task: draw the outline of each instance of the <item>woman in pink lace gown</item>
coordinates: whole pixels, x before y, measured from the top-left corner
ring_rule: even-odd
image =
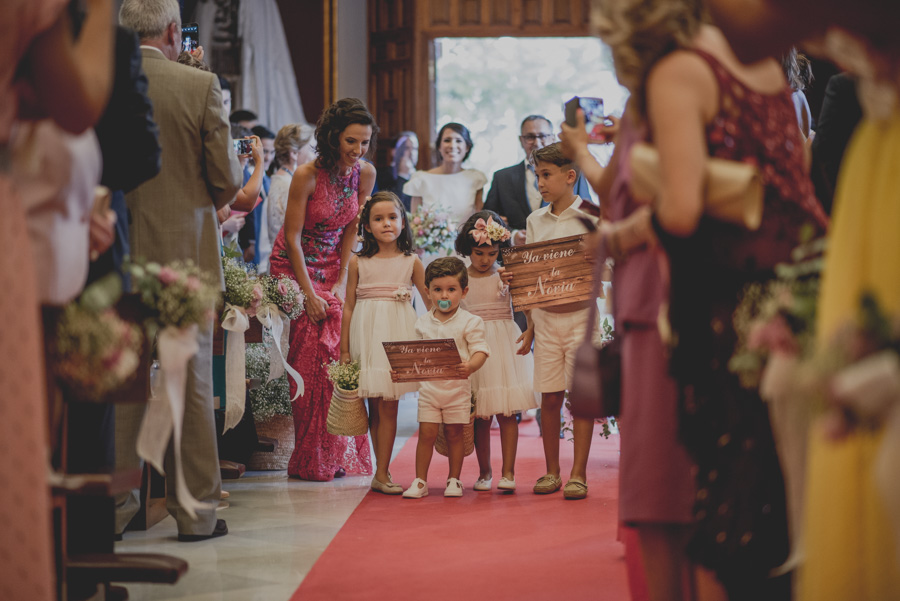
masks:
[[[372,474],[369,443],[367,436],[347,437],[331,435],[326,431],[326,419],[332,393],[332,383],[327,379],[324,364],[339,358],[340,331],[349,260],[355,243],[360,201],[371,194],[375,179],[375,169],[370,163],[360,161],[379,131],[373,117],[358,99],[341,99],[324,111],[317,124],[316,134],[318,159],[297,168],[292,180],[284,224],[275,241],[270,261],[270,274],[285,274],[296,279],[306,297],[306,311],[291,323],[288,361],[303,377],[305,393],[293,403],[295,444],[288,468],[288,475],[307,480],[328,481],[347,472]],[[291,396],[296,392],[295,384],[291,381]]]

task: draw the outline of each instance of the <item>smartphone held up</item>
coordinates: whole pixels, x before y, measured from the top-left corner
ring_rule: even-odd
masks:
[[[249,138],[243,138],[233,139],[233,145],[235,153],[240,157],[251,156],[252,152],[252,146],[251,148],[252,139],[248,137]]]
[[[585,119],[585,127],[590,143],[600,144],[610,142],[603,130],[613,124],[604,113],[604,104],[603,99],[599,98],[575,96],[564,104],[565,121],[568,126],[573,127],[577,126],[576,112],[579,107],[583,110]]]
[[[182,28],[182,51],[187,52],[192,52],[198,48],[199,44],[198,23],[187,23]]]

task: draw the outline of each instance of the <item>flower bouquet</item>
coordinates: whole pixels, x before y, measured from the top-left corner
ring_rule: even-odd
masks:
[[[206,327],[213,321],[220,293],[211,276],[190,261],[175,261],[163,266],[156,263],[131,262],[124,267],[132,277],[132,286],[139,294],[142,303],[150,315],[144,322],[147,335],[151,339],[156,338],[158,360],[163,377],[162,384],[165,394],[148,404],[137,442],[138,455],[162,472],[165,454],[170,440],[175,450],[176,494],[180,504],[189,516],[196,517],[197,512],[210,509],[208,504],[195,499],[187,487],[182,474],[181,438],[189,360],[199,351],[198,331],[201,326]]]
[[[142,302],[151,311],[151,317],[147,325],[148,335],[155,334],[158,329],[170,326],[178,329],[208,324],[214,317],[219,294],[210,277],[211,276],[189,261],[175,261],[164,266],[154,263],[131,263],[125,267],[131,276],[133,288],[140,294]]]
[[[806,444],[815,404],[810,402],[810,387],[816,379],[809,367],[808,359],[814,352],[816,310],[825,243],[824,238],[803,243],[792,252],[792,263],[775,266],[776,278],[767,282],[750,284],[744,291],[740,302],[733,315],[733,324],[739,340],[727,368],[738,377],[742,387],[759,391],[760,397],[766,401],[773,434],[785,482],[792,550],[782,569],[789,569],[802,561],[803,554],[801,526],[806,467]]]
[[[72,303],[66,307],[57,325],[54,353],[55,357],[54,372],[79,399],[87,401],[98,401],[127,384],[134,376],[139,365],[143,336],[138,327],[125,321],[111,308],[96,312],[77,303]]]
[[[776,278],[766,282],[750,284],[743,292],[740,303],[734,313],[733,322],[738,338],[736,349],[729,363],[729,369],[739,377],[742,386],[754,390],[762,384],[769,359],[774,356],[803,357],[811,353],[815,336],[815,322],[822,258],[825,246],[824,238],[800,245],[793,253],[794,263],[777,265]]]
[[[410,215],[409,221],[413,235],[415,247],[420,250],[430,254],[444,254],[448,255],[453,251],[455,236],[455,230],[454,225],[450,223],[447,213],[437,207],[427,210],[424,206],[420,206],[417,210]]]
[[[225,284],[224,300],[226,305],[243,309],[248,315],[253,316],[265,297],[264,281],[257,277],[254,268],[248,268],[241,262],[234,258],[223,257],[222,261]]]
[[[265,276],[262,280],[266,297],[266,302],[277,305],[282,312],[287,315],[289,319],[293,320],[300,316],[304,308],[305,298],[297,282],[285,274],[280,276]]]
[[[363,399],[358,396],[359,375],[360,369],[358,361],[346,364],[335,360],[330,363],[324,365],[328,378],[334,385],[332,398],[329,406],[326,424],[328,432],[335,435],[352,436],[364,435],[368,430],[368,418]]]

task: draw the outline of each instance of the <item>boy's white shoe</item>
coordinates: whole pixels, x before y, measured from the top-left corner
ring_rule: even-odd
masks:
[[[402,498],[422,498],[429,495],[428,491],[427,482],[419,478],[415,478],[408,489],[402,493]]]
[[[476,491],[490,491],[492,484],[492,478],[485,479],[478,479],[475,484],[473,488]]]
[[[447,481],[447,486],[444,492],[444,497],[461,497],[463,494],[463,488],[460,480],[456,478],[449,478]]]
[[[509,479],[505,477],[502,477],[499,482],[497,488],[502,491],[507,492],[512,492],[516,490],[516,484],[514,479]]]

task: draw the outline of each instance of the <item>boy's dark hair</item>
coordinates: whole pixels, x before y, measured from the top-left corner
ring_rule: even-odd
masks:
[[[221,90],[226,90],[231,91],[231,87],[229,81],[221,75],[217,75],[220,85]]]
[[[269,139],[273,140],[276,138],[276,134],[265,126],[263,125],[257,125],[250,129],[253,134],[257,136],[261,139]]]
[[[231,123],[238,123],[244,121],[255,121],[259,118],[256,114],[251,111],[244,109],[239,109],[232,112],[229,118]]]
[[[369,222],[371,210],[374,205],[380,202],[392,202],[403,218],[403,229],[396,241],[398,248],[406,255],[413,255],[413,238],[407,214],[401,201],[392,191],[379,191],[372,195],[362,208],[358,229],[358,236],[362,238],[362,247],[357,254],[362,257],[371,257],[377,254],[380,248],[373,234],[364,228]]]
[[[337,101],[324,110],[316,125],[315,136],[317,144],[317,155],[316,166],[326,171],[331,171],[335,169],[340,159],[340,135],[349,125],[358,124],[371,127],[372,132],[368,152],[373,152],[379,129],[373,116],[361,100],[354,98],[344,98]]]
[[[449,122],[440,128],[435,144],[435,148],[439,162],[441,161],[440,150],[441,140],[446,129],[450,129],[460,135],[463,139],[467,146],[466,154],[464,155],[463,162],[469,158],[473,145],[470,132],[467,127],[459,123],[453,122]]]
[[[560,143],[557,142],[541,148],[535,149],[532,153],[532,159],[535,166],[542,162],[552,164],[565,170],[574,170],[577,178],[580,174],[580,170],[574,162],[563,154]]]
[[[434,279],[448,276],[452,276],[457,278],[462,288],[468,287],[468,273],[465,263],[461,260],[455,257],[442,257],[435,260],[426,267],[425,274],[425,286],[430,288],[430,284]]]
[[[476,244],[470,233],[475,228],[475,224],[479,218],[486,222],[490,217],[495,222],[507,229],[509,228],[502,218],[496,212],[489,210],[482,210],[470,216],[468,220],[459,228],[458,234],[455,243],[455,251],[462,256],[469,257],[476,246],[488,246]],[[512,244],[510,240],[498,242],[500,248],[508,247]],[[498,261],[502,266],[502,253],[498,255]]]

